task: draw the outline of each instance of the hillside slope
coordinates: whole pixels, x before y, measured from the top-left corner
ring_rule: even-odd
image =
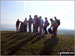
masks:
[[[61,35],[57,35],[57,37],[53,37],[49,34],[45,35],[38,34],[28,33],[17,33],[13,31],[2,31],[1,34],[1,54],[4,55],[46,55],[55,54],[59,54],[60,51],[74,51],[74,37]]]

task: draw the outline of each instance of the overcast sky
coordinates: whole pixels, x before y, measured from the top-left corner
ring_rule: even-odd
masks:
[[[61,24],[59,28],[72,29],[74,29],[74,1],[2,1],[1,4],[1,24],[11,24],[15,25],[15,23],[18,18],[22,21],[23,21],[25,17],[29,18],[28,17],[31,13],[32,17],[36,14],[39,16],[41,15],[44,21],[44,17],[47,17],[49,21],[50,18],[53,18],[53,20],[55,15],[59,20],[60,18]]]

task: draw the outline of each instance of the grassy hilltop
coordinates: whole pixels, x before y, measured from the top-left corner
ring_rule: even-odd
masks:
[[[74,38],[75,37],[71,36],[57,35],[57,37],[53,37],[49,34],[45,35],[37,34],[38,35],[31,33],[17,33],[13,31],[1,31],[1,54],[4,55],[46,55],[55,54],[59,54],[59,51],[74,51]]]

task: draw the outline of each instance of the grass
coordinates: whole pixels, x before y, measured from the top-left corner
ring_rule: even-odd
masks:
[[[75,37],[71,36],[57,35],[57,37],[53,37],[49,34],[45,35],[38,34],[28,33],[17,33],[13,31],[1,31],[1,54],[4,55],[46,55],[55,54],[59,54],[60,51],[74,51],[74,38]]]

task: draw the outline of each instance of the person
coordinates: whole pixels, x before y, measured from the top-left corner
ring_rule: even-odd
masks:
[[[16,29],[17,33],[19,30],[19,26],[20,22],[19,19],[17,19],[16,24]]]
[[[56,35],[56,29],[57,25],[56,21],[54,21],[51,17],[50,22],[51,20],[51,26],[53,29],[53,34]]]
[[[33,22],[33,33],[35,33],[36,27],[36,15],[34,15]]]
[[[31,26],[33,22],[32,19],[31,15],[29,15],[29,22],[28,20],[29,26],[29,32],[31,32]]]
[[[27,32],[27,19],[26,17],[23,23],[24,23],[24,31]]]
[[[20,27],[19,32],[24,32],[24,26],[25,28],[24,22],[21,22],[21,23]]]
[[[57,35],[57,29],[60,24],[60,20],[55,17],[57,16],[54,17],[56,24],[57,22],[57,27],[56,25],[55,29]]]
[[[35,15],[36,20],[35,23],[36,30],[35,31],[37,35],[38,33],[39,21],[40,21],[37,15]]]
[[[43,22],[44,24],[42,17],[40,15],[39,17],[40,23],[39,21],[40,25],[39,23],[40,30],[40,34],[42,34],[43,28]]]
[[[47,27],[49,24],[47,18],[48,17],[45,17],[45,21],[43,29],[44,29],[45,33],[46,35],[47,33]]]

